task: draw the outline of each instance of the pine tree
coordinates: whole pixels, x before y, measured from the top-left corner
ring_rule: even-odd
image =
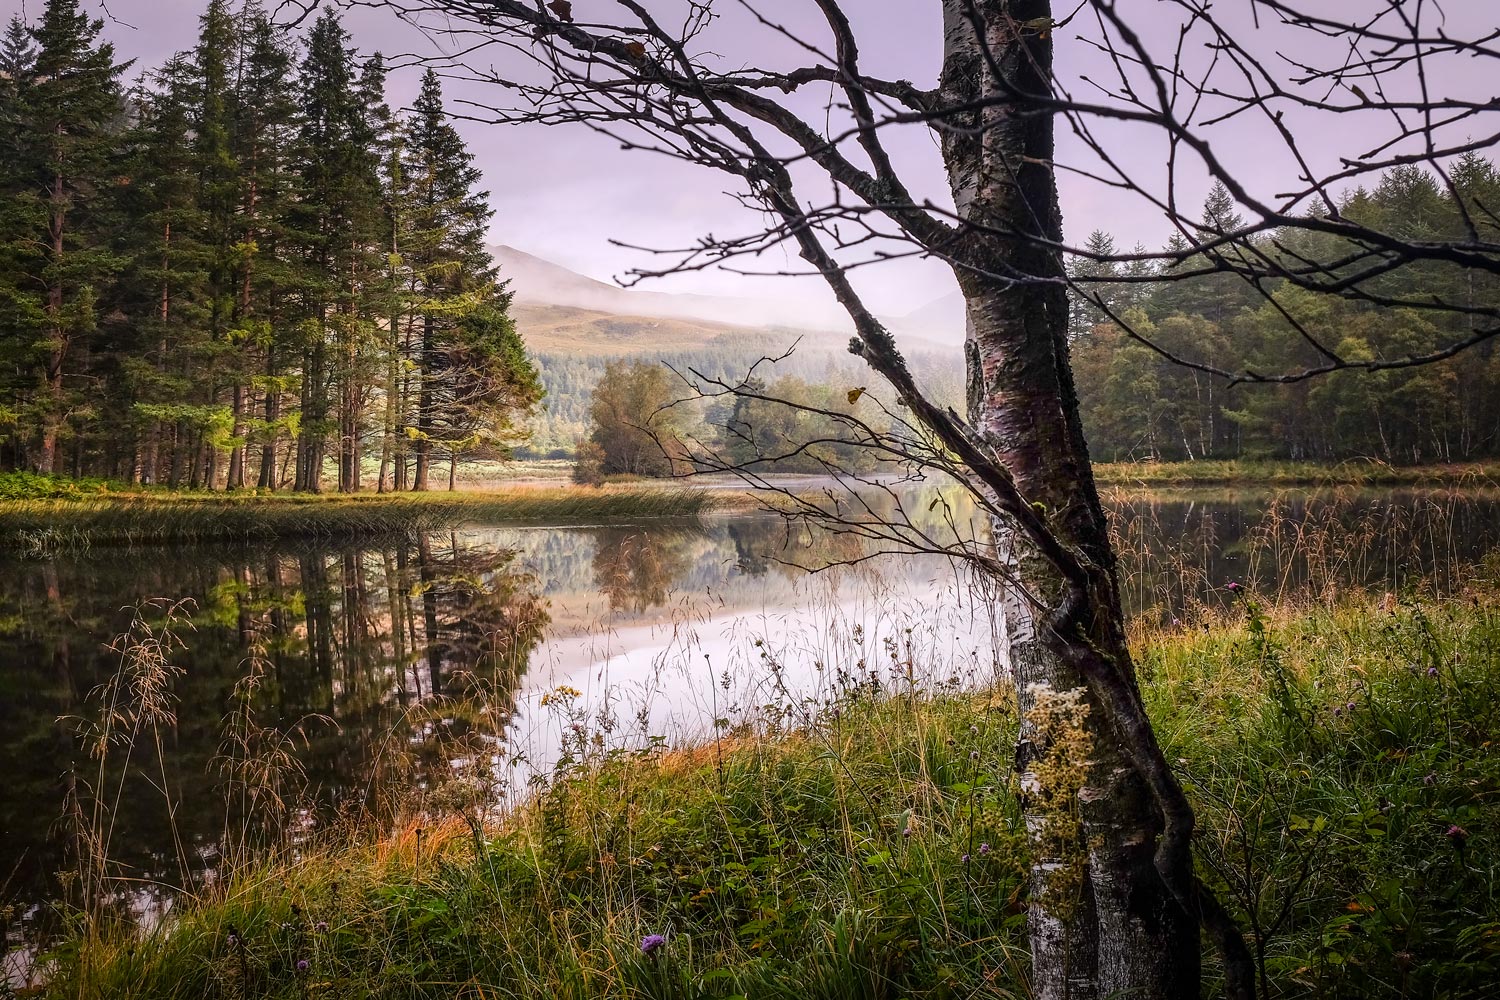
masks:
[[[16,292],[17,333],[37,345],[27,362],[33,389],[26,416],[40,429],[34,459],[37,470],[48,473],[63,471],[57,448],[73,402],[70,383],[75,364],[97,325],[96,298],[117,267],[117,259],[103,247],[102,219],[111,179],[111,160],[123,113],[119,78],[129,64],[115,64],[112,44],[97,41],[103,23],[81,13],[76,0],[48,0],[33,34],[37,49],[34,71],[18,103],[21,141],[13,152],[19,181],[15,207],[19,232],[6,233],[8,238],[31,242],[34,250],[12,248],[7,257],[19,258],[23,275]]]
[[[1110,280],[1119,276],[1119,265],[1110,259],[1116,252],[1113,236],[1097,228],[1090,235],[1084,247],[1086,255],[1078,258],[1069,266],[1069,277],[1075,284],[1070,297],[1070,338],[1076,339],[1085,335],[1097,324],[1108,321],[1109,317],[1119,307],[1120,286]]]
[[[353,75],[353,54],[347,45],[348,37],[335,14],[325,9],[311,30],[302,67],[302,117],[297,150],[300,197],[295,214],[307,278],[302,298],[306,329],[296,489],[319,492],[329,435],[340,429],[331,419],[331,394],[340,381],[336,363],[359,334],[357,276],[370,270],[368,260],[377,235],[378,191],[371,154],[363,143],[366,133]],[[335,363],[328,358],[331,338]]]
[[[405,256],[413,273],[420,342],[416,349],[417,392],[414,437],[416,463],[412,489],[427,490],[435,443],[457,432],[451,413],[444,413],[444,404],[456,398],[453,386],[444,384],[461,368],[452,352],[462,318],[471,311],[496,305],[494,263],[484,243],[491,212],[486,193],[475,189],[482,178],[470,153],[445,112],[439,76],[430,68],[424,75],[408,128],[403,172],[410,190],[409,213],[410,234]]]
[[[242,408],[245,433],[260,444],[257,486],[266,490],[279,486],[278,443],[289,426],[282,400],[296,376],[287,369],[297,350],[296,294],[301,280],[300,261],[294,256],[293,203],[298,185],[291,158],[299,127],[293,52],[283,30],[258,5],[245,8],[239,33],[242,47],[235,94],[234,153],[240,174],[235,251],[236,275],[235,338],[245,348],[246,364],[253,362],[259,373],[247,380],[260,395],[259,417],[250,419],[251,406]]]
[[[243,486],[243,458],[237,437],[242,417],[244,371],[239,361],[244,357],[232,332],[235,307],[235,253],[240,174],[232,139],[236,116],[234,77],[239,28],[226,0],[211,0],[200,20],[199,39],[192,56],[195,84],[193,149],[198,175],[200,204],[203,214],[203,240],[210,253],[206,291],[209,313],[208,336],[200,389],[203,405],[217,409],[226,383],[231,395],[229,419],[234,429],[227,486]],[[220,448],[209,445],[202,456],[205,483],[211,487],[216,483]]]
[[[138,429],[133,444],[130,478],[175,484],[193,476],[196,445],[216,418],[195,396],[211,310],[207,295],[212,249],[204,243],[205,222],[200,197],[202,186],[194,151],[193,66],[181,55],[172,59],[134,94],[135,123],[126,135],[123,161],[129,182],[121,186],[120,209],[131,224],[119,227],[121,235],[116,247],[124,264],[114,298],[116,311],[128,317],[125,328],[115,332],[122,380],[120,424]]]
[[[0,395],[0,431],[5,447],[5,466],[17,465],[26,437],[21,401],[32,392],[32,344],[42,324],[41,306],[26,281],[27,268],[33,261],[33,236],[41,223],[37,203],[31,195],[31,181],[18,154],[0,157]],[[37,52],[29,25],[17,15],[10,20],[0,44],[0,134],[22,138],[27,125],[26,104],[30,94]]]

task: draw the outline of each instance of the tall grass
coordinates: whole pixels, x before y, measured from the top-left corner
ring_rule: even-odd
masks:
[[[1449,593],[1466,577],[1486,538],[1493,538],[1494,495],[1459,487],[1424,489],[1390,499],[1374,498],[1353,487],[1311,491],[1282,490],[1266,496],[1257,508],[1232,508],[1175,497],[1168,499],[1116,487],[1105,490],[1114,549],[1120,554],[1119,573],[1130,607],[1182,620],[1193,618],[1203,606],[1219,608],[1236,597],[1229,584],[1249,584],[1275,605],[1301,601],[1311,596],[1332,607],[1348,592],[1368,589]]]
[[[552,520],[589,523],[633,518],[697,516],[713,508],[719,499],[703,491],[675,489],[617,489],[587,490],[546,488],[484,493],[362,495],[358,496],[280,496],[226,495],[27,500],[0,503],[0,549],[36,554],[64,549],[166,543],[253,542],[297,537],[344,538],[436,530],[474,523]]]
[[[432,785],[409,819],[383,834],[299,842],[235,867],[224,881],[200,887],[168,920],[142,934],[87,924],[55,955],[46,995],[57,998],[428,997],[873,998],[1029,995],[1025,931],[1027,854],[1011,772],[1015,701],[1003,684],[977,692],[872,684],[857,677],[830,700],[800,702],[699,746],[622,748],[571,708],[575,693],[559,689],[549,701],[570,741],[559,765],[513,812],[487,819],[476,809],[491,793],[461,777]],[[1500,977],[1500,763],[1490,748],[1500,737],[1500,561],[1490,560],[1455,597],[1289,599],[1265,608],[1255,595],[1202,611],[1193,625],[1133,625],[1143,691],[1168,753],[1177,760],[1200,813],[1199,862],[1247,926],[1267,997],[1484,997]],[[897,643],[889,677],[915,677],[932,665],[904,663]]]
[[[1201,486],[1389,486],[1448,485],[1472,488],[1493,487],[1500,483],[1500,465],[1491,462],[1422,466],[1395,466],[1373,460],[1351,460],[1329,463],[1245,459],[1241,460],[1205,460],[1182,462],[1139,462],[1097,463],[1094,467],[1096,477],[1103,484],[1158,487]]]

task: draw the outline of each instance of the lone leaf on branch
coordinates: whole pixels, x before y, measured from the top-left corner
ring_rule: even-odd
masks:
[[[639,59],[644,59],[646,55],[646,46],[642,43],[638,41],[632,41],[625,45],[626,51],[633,57]]]
[[[1359,98],[1362,103],[1367,104],[1371,103],[1370,99],[1360,86],[1356,84],[1351,84],[1349,88],[1354,95]]]
[[[546,4],[547,8],[553,12],[558,18],[571,23],[573,19],[571,11],[572,7],[570,0],[554,0]]]
[[[848,391],[847,396],[848,402],[852,404],[856,403],[866,391],[866,387],[860,387]]]

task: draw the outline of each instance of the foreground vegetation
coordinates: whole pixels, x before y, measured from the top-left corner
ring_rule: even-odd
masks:
[[[1007,690],[929,695],[864,683],[833,704],[805,706],[696,750],[608,752],[594,733],[578,730],[553,780],[498,828],[481,829],[453,790],[435,789],[425,818],[375,842],[306,847],[240,871],[142,939],[86,922],[55,955],[49,997],[794,997],[1027,996],[1026,851],[1011,774],[1015,703]],[[1268,997],[1484,996],[1500,975],[1500,763],[1489,748],[1500,732],[1500,599],[1495,562],[1462,596],[1263,609],[1236,597],[1225,610],[1198,609],[1168,627],[1135,627],[1143,687],[1155,721],[1200,810],[1199,867],[1234,906],[1251,939]],[[571,693],[559,690],[552,706],[567,723]]]
[[[100,493],[0,502],[0,550],[39,552],[99,546],[174,543],[252,542],[304,537],[360,537],[448,528],[466,524],[540,520],[568,521],[700,515],[715,506],[717,498],[703,491],[680,489],[599,489],[535,488],[485,492],[412,494],[314,495]]]

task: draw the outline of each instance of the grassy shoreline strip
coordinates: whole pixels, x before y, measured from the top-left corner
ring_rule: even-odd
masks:
[[[0,551],[40,552],[79,548],[169,543],[254,542],[290,538],[343,538],[457,527],[467,524],[698,516],[716,508],[720,499],[705,491],[682,489],[577,490],[564,488],[425,495],[311,496],[183,496],[30,500],[0,502]]]
[[[1500,465],[1485,463],[1409,466],[1393,466],[1382,463],[1349,461],[1331,465],[1311,462],[1257,461],[1195,461],[1189,462],[1095,463],[1094,470],[1099,483],[1117,486],[1331,486],[1340,485],[1363,486],[1437,485],[1482,487],[1500,484]]]

